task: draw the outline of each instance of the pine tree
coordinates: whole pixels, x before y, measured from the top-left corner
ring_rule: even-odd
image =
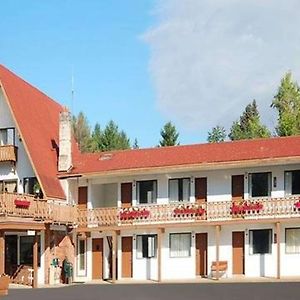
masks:
[[[276,129],[276,133],[280,136],[287,136],[300,134],[300,90],[299,86],[296,81],[293,81],[291,72],[287,72],[282,79],[277,93],[274,97],[272,102],[271,107],[276,109],[278,113],[278,123]]]
[[[231,140],[250,139],[259,138],[270,137],[271,133],[265,125],[261,124],[259,112],[255,100],[253,102],[247,105],[244,111],[240,117],[239,121],[235,121],[231,127],[229,137]]]
[[[225,140],[226,136],[226,131],[224,127],[222,126],[217,125],[215,128],[214,126],[210,132],[208,132],[208,136],[207,141],[210,143],[214,143],[223,142]]]
[[[172,146],[179,145],[178,138],[179,138],[179,134],[176,129],[175,124],[174,126],[171,122],[167,122],[161,130],[161,132],[160,133],[162,138],[161,139],[159,143],[159,146],[163,147],[166,146]]]
[[[74,137],[78,144],[80,151],[85,152],[86,152],[90,151],[91,144],[91,140],[90,127],[87,119],[83,112],[79,112],[78,116],[73,116],[72,119],[72,129]]]
[[[94,129],[92,133],[91,140],[91,146],[90,148],[91,152],[96,152],[101,150],[102,140],[102,134],[101,130],[100,125],[99,123],[96,123]]]

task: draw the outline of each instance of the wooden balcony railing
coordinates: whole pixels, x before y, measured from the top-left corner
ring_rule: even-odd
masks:
[[[53,202],[49,202],[45,200],[36,199],[31,195],[4,193],[0,195],[0,216],[14,217],[27,218],[31,218],[35,220],[41,221],[45,221],[54,223],[69,224],[74,224],[77,220],[77,211],[76,207]]]
[[[200,204],[185,203],[181,204],[176,203],[165,205],[156,205],[158,204],[138,206],[124,209],[115,207],[111,208],[98,208],[86,210],[79,210],[77,221],[79,226],[111,226],[130,225],[153,224],[181,223],[194,222],[199,222],[228,221],[246,219],[244,220],[259,219],[272,219],[296,217],[300,217],[300,197],[286,197],[284,198],[265,198],[245,201],[238,203],[234,203],[230,201],[217,201]]]
[[[14,164],[17,160],[17,147],[16,147],[13,145],[2,145],[4,146],[0,146],[0,162],[14,162]]]

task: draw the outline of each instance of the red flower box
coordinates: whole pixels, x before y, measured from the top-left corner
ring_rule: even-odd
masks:
[[[243,202],[245,203],[238,204],[238,205],[234,203],[233,204],[231,208],[231,213],[234,214],[243,214],[247,212],[258,212],[262,210],[263,208],[263,204],[258,202],[253,203],[249,202]]]
[[[30,205],[30,201],[22,199],[16,199],[15,198],[14,203],[17,208],[29,208]]]
[[[300,209],[300,201],[298,201],[294,203],[295,208]]]
[[[204,209],[200,207],[178,207],[173,210],[174,214],[178,216],[179,215],[194,215],[201,216],[205,213],[205,209]]]
[[[121,220],[130,220],[143,218],[144,219],[149,217],[150,215],[150,211],[145,209],[127,209],[120,212],[119,216]]]

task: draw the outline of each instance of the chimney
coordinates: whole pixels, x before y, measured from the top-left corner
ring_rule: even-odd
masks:
[[[72,167],[72,143],[71,124],[71,116],[70,112],[66,109],[63,110],[65,111],[60,112],[59,119],[59,152],[58,171],[67,171],[71,169]]]

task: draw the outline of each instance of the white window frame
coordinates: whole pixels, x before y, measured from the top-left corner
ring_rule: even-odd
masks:
[[[87,239],[78,237],[77,244],[77,276],[82,277],[86,276],[87,262]],[[80,267],[80,241],[83,241],[84,243],[84,256],[83,254],[84,262],[84,267],[82,270]]]
[[[187,232],[183,232],[181,233],[170,233],[169,236],[169,254],[170,258],[184,258],[191,257],[191,243],[192,245],[191,233]],[[186,245],[181,244],[186,241],[185,239],[188,235],[188,244]],[[176,245],[176,241],[178,243],[177,248],[178,246],[178,249],[174,249],[172,248]],[[176,239],[177,237],[178,241],[172,240],[175,239]],[[185,255],[184,252],[187,252]]]
[[[271,197],[272,191],[272,173],[268,171],[264,172],[255,172],[249,173],[248,178],[248,185],[249,197],[252,198],[266,198]],[[266,196],[252,196],[252,179],[253,175],[257,174],[261,174],[263,173],[268,174],[268,195]]]
[[[272,229],[268,228],[263,228],[259,229],[250,229],[249,232],[249,254],[252,255],[265,255],[272,254],[272,245],[273,245],[272,241],[272,236],[273,232]],[[256,231],[261,231],[259,230],[264,230],[269,231],[269,249],[270,251],[266,253],[253,253],[253,232]]]
[[[288,254],[300,254],[300,227],[295,227],[293,228],[286,228],[285,231],[285,253]],[[299,245],[288,245],[288,231],[293,231],[298,234],[298,237],[296,237],[295,241],[299,242]],[[293,246],[294,250],[288,249],[291,248],[292,248]]]
[[[188,202],[190,201],[191,193],[191,180],[189,177],[186,177],[182,178],[170,178],[168,184],[168,192],[169,202],[173,203],[174,202]],[[188,194],[187,199],[179,199],[179,182],[182,181],[182,187],[184,187],[184,182],[187,181],[188,181]],[[177,188],[177,190],[175,191],[177,199],[173,200],[171,197],[172,190],[171,187],[171,182],[177,182],[176,186]]]

